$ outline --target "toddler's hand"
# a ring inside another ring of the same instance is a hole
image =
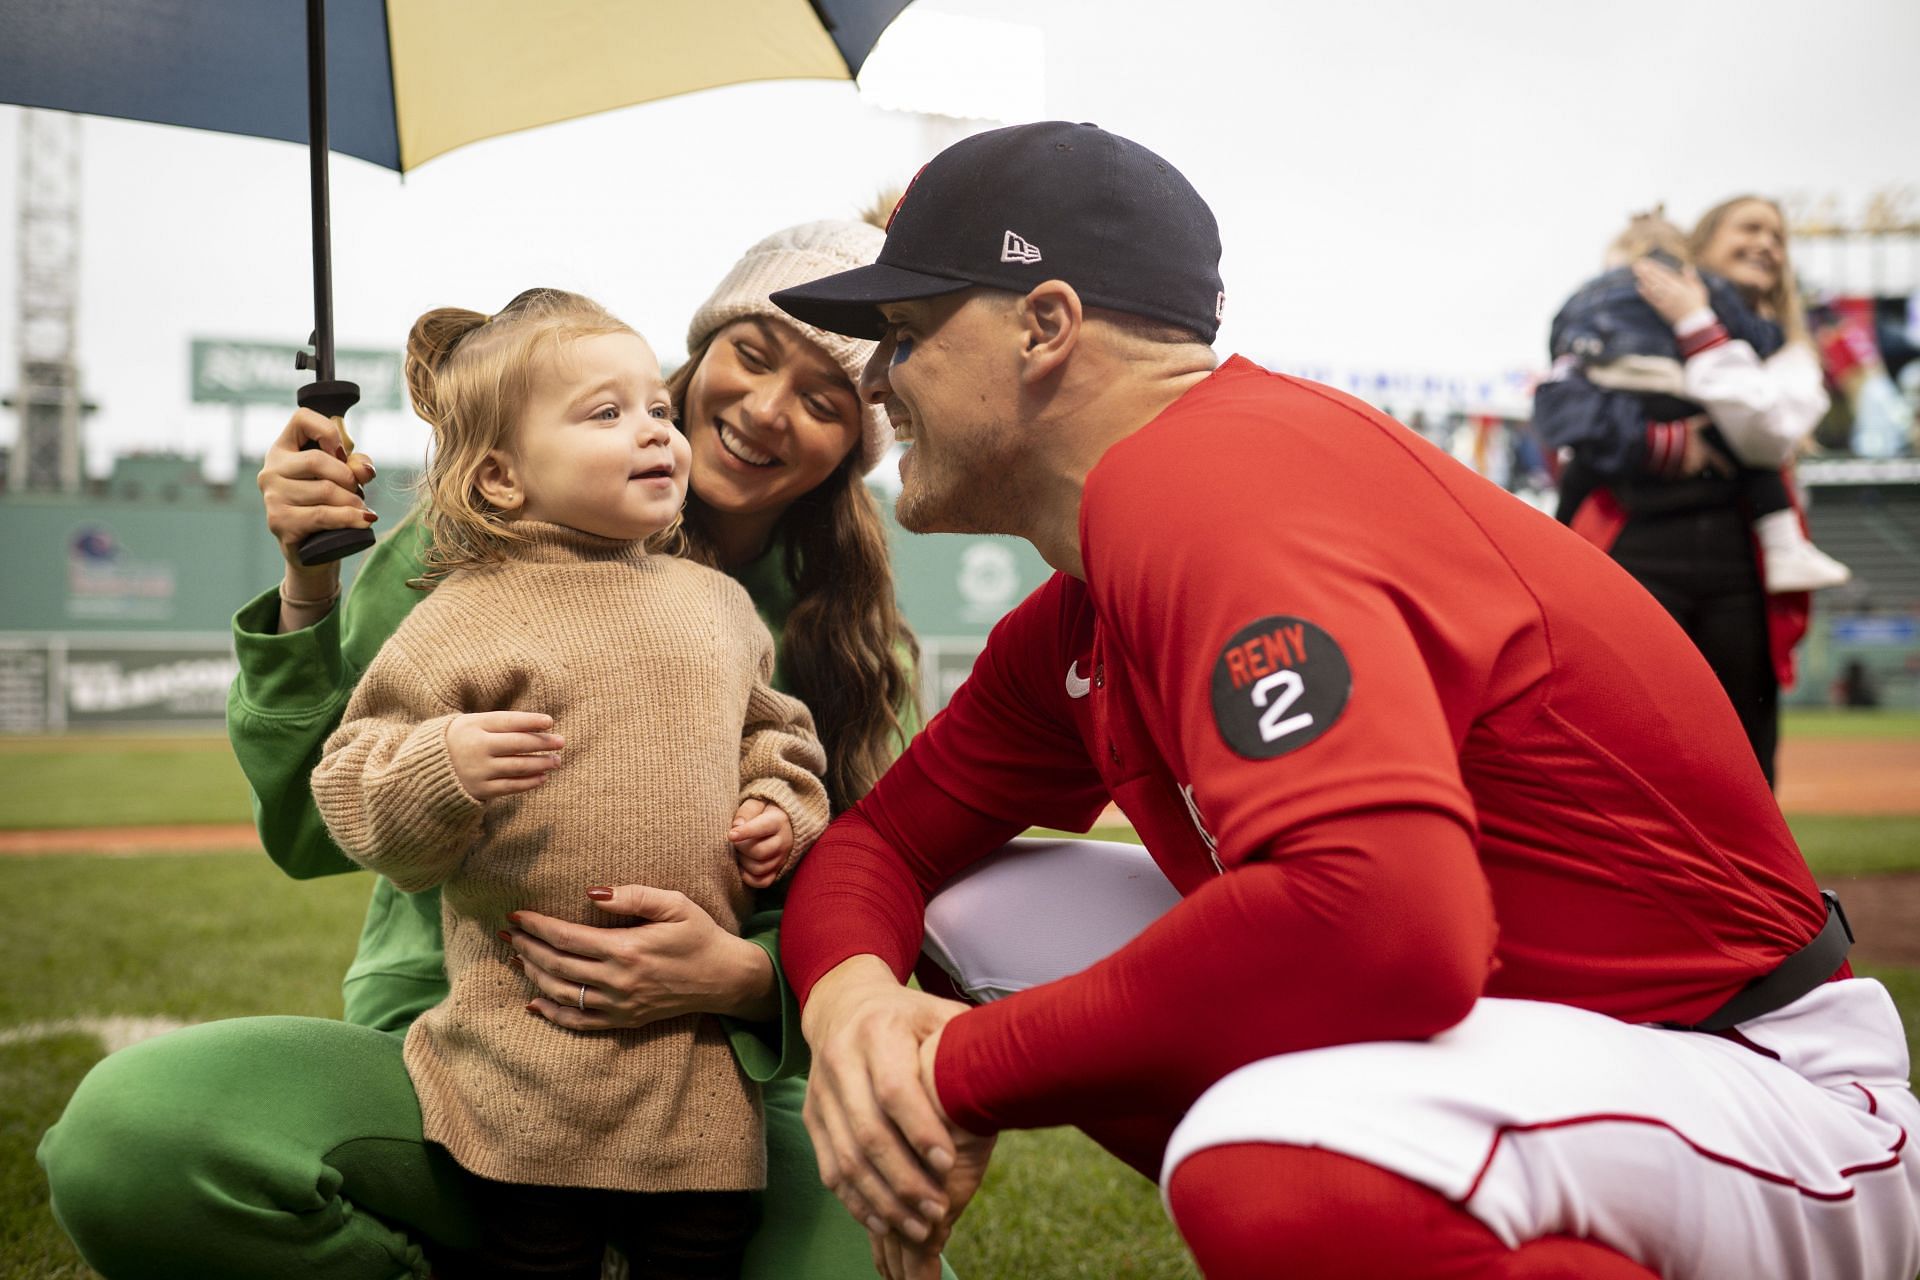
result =
[[[756,798],[749,798],[739,805],[728,833],[745,884],[756,889],[766,888],[775,882],[795,844],[790,819],[782,809]]]
[[[449,724],[446,737],[449,754],[458,781],[470,796],[482,801],[533,789],[542,783],[547,773],[558,766],[564,739],[550,731],[554,720],[545,714],[517,710],[457,715]]]

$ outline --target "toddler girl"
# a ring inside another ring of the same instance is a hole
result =
[[[503,940],[509,912],[525,908],[588,924],[631,924],[597,909],[611,885],[634,882],[678,890],[734,931],[749,908],[748,887],[772,884],[826,825],[821,753],[805,706],[771,689],[773,643],[743,589],[724,575],[672,555],[690,462],[654,354],[634,331],[579,295],[533,289],[495,316],[448,308],[422,315],[408,338],[407,379],[416,409],[434,428],[425,507],[433,542],[423,600],[362,677],[311,781],[318,806],[341,850],[410,892],[442,884],[449,996],[409,1029],[404,1056],[421,1103],[425,1134],[468,1172],[485,1236],[471,1256],[441,1262],[441,1273],[596,1277],[609,1237],[628,1251],[637,1277],[734,1275],[754,1223],[751,1192],[766,1181],[760,1105],[713,1016],[683,1015],[637,1029],[573,1032],[529,1011],[529,989]],[[574,1002],[590,1011],[600,994],[583,983]]]

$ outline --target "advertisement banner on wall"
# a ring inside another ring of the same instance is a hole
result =
[[[238,670],[226,636],[177,635],[118,643],[102,637],[61,636],[0,641],[0,732],[19,733],[138,727],[218,728],[224,721],[227,690]]]
[[[195,337],[191,342],[191,398],[194,403],[261,404],[284,407],[293,403],[297,388],[312,380],[313,373],[295,366],[296,348],[293,344]],[[357,383],[361,393],[358,409],[397,411],[403,407],[403,381],[401,353],[391,350],[336,348],[336,378]]]
[[[0,644],[0,733],[35,733],[47,730],[57,712],[50,699],[50,656],[44,646]]]
[[[143,651],[74,647],[66,656],[62,680],[68,727],[80,728],[99,723],[220,722],[224,717],[227,690],[239,668],[230,653],[178,648]]]
[[[67,540],[66,613],[72,620],[89,622],[110,621],[164,622],[171,619],[176,588],[176,566],[170,561],[133,555],[107,524],[91,521],[76,528]]]

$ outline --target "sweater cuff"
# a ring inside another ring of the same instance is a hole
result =
[[[1688,360],[1703,352],[1725,344],[1730,340],[1728,330],[1709,313],[1709,323],[1682,333],[1676,325],[1676,334],[1683,360]]]
[[[342,649],[341,610],[338,605],[310,626],[289,634],[278,632],[280,602],[277,586],[243,605],[232,617],[232,637],[240,674],[233,687],[237,702],[252,714],[277,719],[296,719],[334,712],[352,683]]]
[[[740,799],[756,798],[781,809],[788,817],[793,833],[793,849],[782,869],[782,874],[791,869],[802,855],[814,844],[825,830],[829,819],[828,808],[822,793],[811,801],[782,779],[761,777],[743,788]]]
[[[1685,454],[1687,429],[1685,421],[1670,422],[1648,422],[1646,433],[1646,470],[1665,479],[1678,477]]]
[[[455,716],[450,714],[422,722],[412,730],[390,760],[375,773],[327,756],[312,776],[315,800],[337,845],[351,857],[388,878],[401,890],[413,893],[441,884],[458,866],[481,826],[485,803],[465,791],[452,764],[445,734]]]
[[[1718,318],[1711,306],[1703,306],[1684,316],[1674,323],[1673,327],[1676,337],[1684,339],[1719,322]]]
[[[449,714],[421,723],[381,777],[380,783],[401,782],[416,799],[428,829],[451,839],[464,833],[485,803],[468,792],[458,778],[447,741],[447,731],[457,715]]]

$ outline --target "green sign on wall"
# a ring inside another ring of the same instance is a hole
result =
[[[196,338],[191,343],[191,398],[194,403],[267,404],[283,407],[293,405],[297,388],[313,380],[313,372],[294,367],[296,348],[292,345],[239,340]],[[399,352],[363,349],[335,349],[336,378],[357,383],[361,389],[360,409],[398,411],[405,405],[401,358]]]

